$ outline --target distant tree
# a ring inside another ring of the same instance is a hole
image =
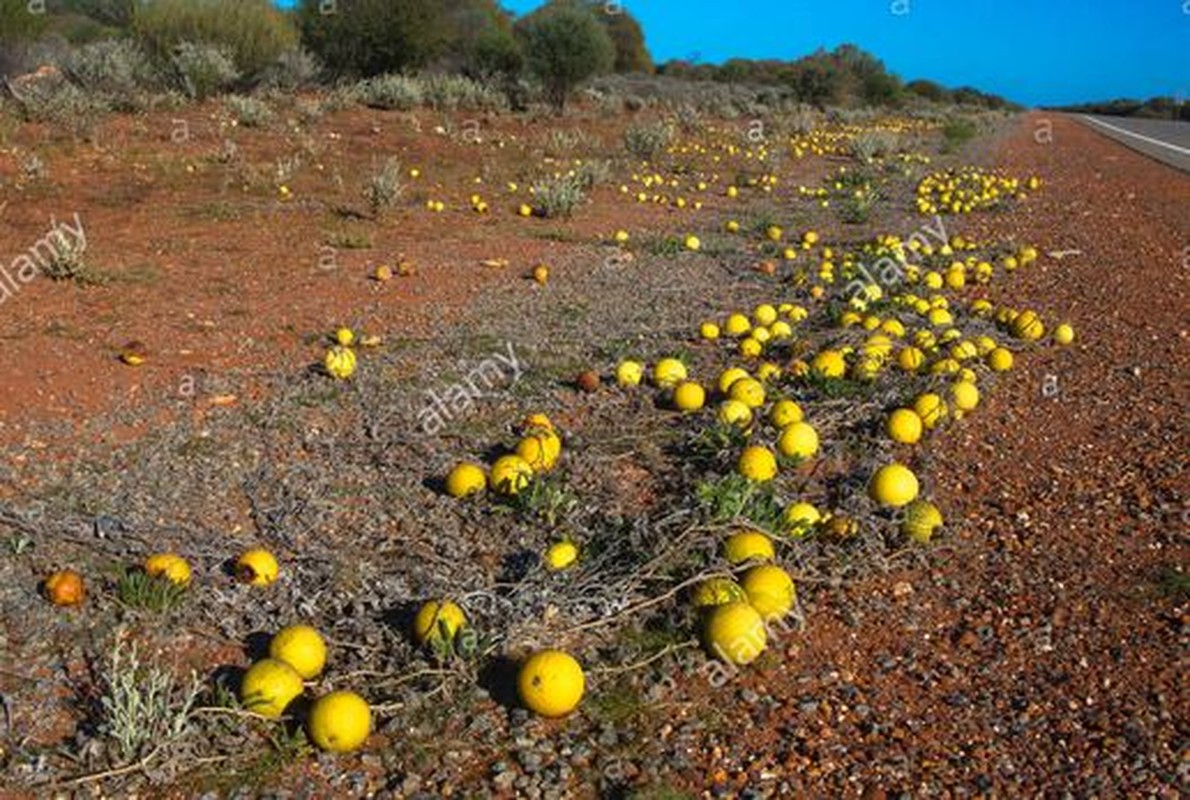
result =
[[[120,30],[126,30],[131,27],[139,0],[60,0],[51,7],[56,11],[79,14],[87,17],[104,26]]]
[[[838,101],[843,94],[844,84],[842,75],[836,61],[820,50],[816,53],[798,60],[791,65],[790,75],[791,79],[790,87],[800,101],[821,108]]]
[[[745,83],[750,82],[754,79],[756,62],[738,58],[728,60],[717,69],[715,79],[727,83]]]
[[[496,28],[485,32],[476,39],[468,54],[466,69],[473,77],[484,78],[502,77],[513,78],[519,74],[524,67],[525,59],[520,43],[511,31]]]
[[[939,84],[929,80],[919,79],[906,83],[905,90],[912,94],[932,102],[939,103],[949,102],[951,98],[949,91]]]
[[[582,81],[594,75],[609,72],[614,65],[615,48],[605,28],[585,4],[571,0],[554,0],[518,21],[515,29],[522,42],[528,66],[544,85],[547,98],[557,113],[562,113],[568,95]]]
[[[440,63],[455,71],[462,71],[475,76],[518,71],[523,60],[512,33],[512,17],[493,0],[440,0],[447,43]]]
[[[304,43],[334,74],[369,76],[423,66],[446,51],[450,41],[448,13],[450,7],[439,0],[339,0],[329,7],[321,0],[304,0],[296,13]]]
[[[0,46],[4,43],[13,43],[30,40],[36,38],[46,26],[46,15],[32,12],[29,0],[0,0]]]
[[[655,73],[655,65],[646,45],[642,25],[622,5],[609,3],[604,0],[587,0],[590,6],[610,37],[615,48],[615,55],[613,70],[617,73]]]

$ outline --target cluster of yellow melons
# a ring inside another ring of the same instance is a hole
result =
[[[698,334],[701,339],[711,341],[727,338],[735,341],[738,355],[750,359],[760,358],[768,345],[792,339],[794,335],[794,326],[806,319],[809,313],[804,306],[791,303],[772,304],[764,303],[757,306],[750,315],[738,311],[732,312],[720,321],[709,320],[701,324]]]
[[[527,487],[536,475],[547,473],[555,467],[562,454],[562,437],[545,414],[535,413],[529,415],[519,426],[520,438],[511,451],[495,459],[487,473],[479,463],[464,461],[452,468],[445,479],[445,490],[451,497],[462,498],[480,493],[487,489],[505,497],[514,497]]]
[[[917,187],[917,209],[924,214],[963,214],[990,208],[994,208],[1011,199],[1022,200],[1027,196],[1026,187],[1040,187],[1040,179],[1032,178],[1025,182],[1018,179],[971,167],[932,173],[922,178]]]
[[[737,578],[723,576],[707,578],[692,588],[690,604],[700,612],[702,640],[709,654],[731,664],[742,665],[750,663],[762,654],[768,645],[769,626],[780,622],[794,609],[796,602],[795,582],[788,572],[775,564],[776,552],[771,538],[761,531],[744,529],[733,532],[723,543],[724,557],[732,567],[742,570]]]

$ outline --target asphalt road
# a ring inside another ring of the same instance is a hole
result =
[[[1190,172],[1190,122],[1165,120],[1139,119],[1085,115],[1077,115],[1079,119],[1096,131],[1131,148],[1186,172]]]

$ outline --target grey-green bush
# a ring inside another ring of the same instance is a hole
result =
[[[191,98],[200,100],[222,92],[231,87],[241,77],[231,54],[224,48],[207,44],[188,42],[182,42],[176,46],[170,61],[178,88]]]

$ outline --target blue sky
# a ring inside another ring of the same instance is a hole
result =
[[[641,21],[651,53],[658,62],[678,58],[716,63],[731,57],[791,59],[817,49],[850,41],[875,54],[903,79],[929,78],[950,86],[969,85],[1027,104],[1058,104],[1123,96],[1146,97],[1159,95],[1190,96],[1190,0],[622,0],[620,4]],[[504,7],[521,14],[542,5],[543,0],[503,0]]]

